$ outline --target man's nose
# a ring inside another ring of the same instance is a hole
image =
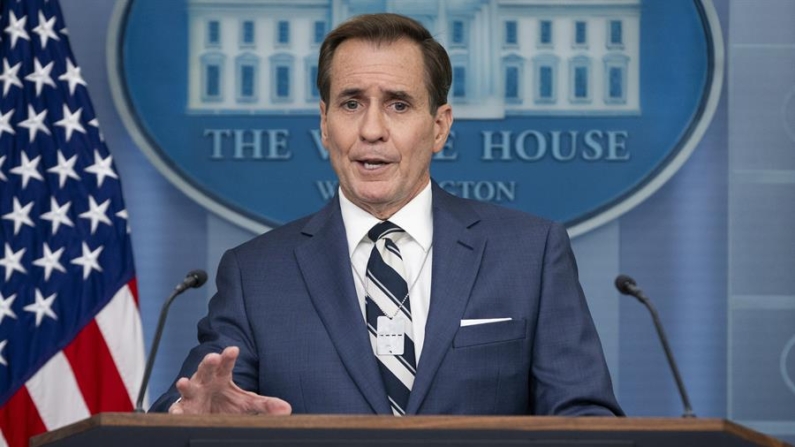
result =
[[[372,142],[381,141],[385,141],[388,137],[388,128],[384,114],[380,107],[369,107],[363,117],[360,128],[360,138],[364,141]]]

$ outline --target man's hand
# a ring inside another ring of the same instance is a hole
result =
[[[262,396],[252,392],[242,390],[233,381],[232,374],[234,365],[239,354],[239,347],[228,347],[220,354],[213,353],[206,355],[191,378],[182,377],[177,381],[176,386],[182,398],[169,407],[169,414],[202,414],[213,413],[290,415],[292,410],[290,404],[278,398]]]

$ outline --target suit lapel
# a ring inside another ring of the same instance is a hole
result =
[[[414,383],[408,403],[407,414],[416,414],[427,394],[434,377],[444,357],[449,349],[462,317],[479,269],[486,241],[486,237],[470,230],[480,219],[465,203],[453,197],[434,184],[433,195],[433,261],[431,294],[429,314],[426,326],[425,339]]]
[[[371,345],[354,286],[349,260],[344,226],[339,209],[338,202],[335,198],[329,205],[314,216],[303,229],[303,233],[311,238],[296,248],[295,255],[304,280],[316,310],[326,329],[346,369],[373,410],[380,414],[391,414],[385,390]]]

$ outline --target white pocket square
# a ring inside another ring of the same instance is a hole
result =
[[[494,323],[508,321],[512,320],[512,318],[489,318],[485,319],[462,319],[460,323],[460,327],[462,327],[478,325]]]

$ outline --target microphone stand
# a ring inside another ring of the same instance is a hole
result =
[[[665,353],[670,368],[672,372],[683,404],[684,410],[682,417],[687,418],[695,418],[696,416],[692,409],[685,387],[669,344],[657,311],[649,299],[645,296],[643,292],[636,284],[635,280],[628,276],[624,275],[619,275],[615,281],[615,285],[619,292],[623,294],[633,296],[645,306],[650,312],[652,319]]]
[[[692,409],[684,384],[671,350],[657,311],[648,298],[641,293],[637,295],[633,295],[642,303],[646,306],[651,314],[654,325],[656,329],[672,372],[682,400],[684,408],[683,418],[695,418],[696,416]]]
[[[204,271],[196,270],[189,273],[184,281],[178,285],[165,301],[161,309],[156,330],[147,360],[142,382],[139,391],[134,412],[137,413],[144,413],[143,402],[148,384],[151,374],[161,338],[169,308],[174,299],[188,289],[201,287],[207,279],[207,275]]]

